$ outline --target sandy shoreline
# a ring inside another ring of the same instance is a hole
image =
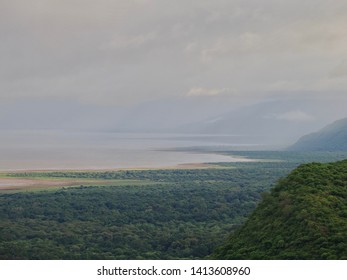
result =
[[[15,178],[0,178],[0,191],[11,190],[23,190],[33,188],[38,189],[52,187],[59,187],[75,185],[81,184],[86,181],[79,181],[63,180],[59,180],[59,181],[52,179],[53,180],[45,179],[37,179]]]
[[[91,172],[98,172],[115,171],[148,170],[160,170],[164,169],[168,170],[173,169],[202,169],[220,167],[219,165],[211,163],[184,163],[170,166],[146,167],[135,167],[113,168],[100,168],[96,167],[84,168],[50,168],[28,169],[12,169],[0,170],[0,174],[16,173],[31,172],[84,172],[82,171]]]
[[[70,180],[72,179],[56,178],[49,179],[45,178],[28,178],[6,177],[0,177],[0,191],[22,190],[29,189],[41,189],[55,187],[62,187],[67,186],[89,184],[94,182],[97,183],[111,181],[109,180],[78,179]],[[27,169],[23,170],[16,170],[0,171],[0,174],[4,175],[11,173],[22,173],[26,172],[30,173],[41,172],[39,173],[46,172],[97,172],[137,170],[157,170],[184,169],[199,169],[216,168],[220,166],[212,164],[204,163],[192,163],[190,164],[179,164],[175,166],[159,167],[160,168],[152,167],[124,168],[108,169],[73,169],[75,170],[67,169],[39,169],[31,170]]]

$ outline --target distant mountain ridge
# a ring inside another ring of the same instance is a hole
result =
[[[339,113],[341,104],[336,106],[330,100],[324,100],[305,98],[298,98],[286,99],[275,98],[268,99],[258,103],[233,110],[229,112],[188,125],[181,130],[192,133],[209,134],[233,134],[245,136],[243,140],[253,144],[263,144],[288,145],[309,131],[316,131],[324,125],[344,116]],[[335,107],[337,112],[331,112],[331,107]],[[328,106],[323,106],[324,102]]]
[[[295,144],[290,147],[289,146],[289,150],[302,151],[347,151],[347,117],[336,121],[333,123],[325,127],[317,132],[306,135],[300,138]]]
[[[299,166],[284,179],[280,181],[270,194],[265,194],[262,201],[243,226],[234,233],[224,246],[220,247],[212,257],[216,259],[347,259],[347,182],[346,178],[347,170],[347,159],[333,163],[312,163]]]
[[[159,98],[140,103],[124,105],[108,104],[92,104],[66,99],[39,99],[31,100],[24,98],[20,101],[0,103],[0,131],[15,130],[55,130],[122,133],[164,133],[223,135],[231,135],[236,137],[230,141],[230,145],[247,144],[263,146],[270,145],[284,147],[293,143],[301,136],[309,132],[315,131],[337,119],[345,117],[345,99],[321,98],[316,98],[310,93],[295,93],[276,94],[272,97],[254,100],[243,103],[233,102],[231,98],[217,97],[191,97],[181,96],[169,98]]]

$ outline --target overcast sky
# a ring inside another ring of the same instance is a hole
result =
[[[113,105],[136,104],[145,101],[169,97],[193,99],[206,98],[237,102],[275,94],[284,95],[290,92],[309,91],[315,97],[327,95],[339,98],[345,95],[347,83],[347,0],[324,1],[317,0],[122,0],[0,0],[0,102],[29,99],[66,99],[85,103]]]

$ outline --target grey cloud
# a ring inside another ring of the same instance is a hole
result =
[[[332,78],[342,78],[347,76],[347,60],[344,60],[338,64],[330,73],[329,77]]]
[[[289,1],[267,0],[263,1],[195,0],[191,1],[151,0],[102,0],[98,1],[88,0],[13,0],[0,2],[0,99],[43,98],[54,98],[71,99],[89,103],[122,104],[134,104],[158,98],[183,96],[193,88],[209,90],[218,89],[232,89],[239,93],[233,98],[256,98],[268,91],[291,89],[300,90],[341,90],[347,85],[339,80],[324,78],[333,61],[341,61],[347,54],[346,28],[347,22],[347,8],[344,1],[336,0],[333,5],[327,1]],[[224,94],[227,102],[233,102],[228,94]],[[333,75],[342,71],[334,70]]]
[[[232,98],[238,95],[239,94],[236,90],[229,88],[208,88],[198,87],[194,87],[190,89],[189,90],[185,96],[189,98],[204,97],[222,98],[227,99],[225,98],[230,97]]]
[[[310,122],[314,120],[315,118],[309,114],[300,110],[292,110],[294,111],[290,111],[280,114],[276,114],[272,117],[276,118],[274,119],[283,120],[297,122]]]

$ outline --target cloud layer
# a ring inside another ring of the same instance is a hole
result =
[[[230,103],[243,98],[258,98],[275,93],[286,94],[290,91],[308,91],[320,96],[346,90],[347,84],[346,74],[347,40],[347,5],[345,0],[325,1],[319,0],[291,1],[266,0],[262,1],[214,0],[171,1],[167,0],[96,0],[5,0],[0,2],[0,103],[10,100],[44,98],[72,99],[80,102],[113,105],[135,104],[143,101],[167,97],[222,97]]]

